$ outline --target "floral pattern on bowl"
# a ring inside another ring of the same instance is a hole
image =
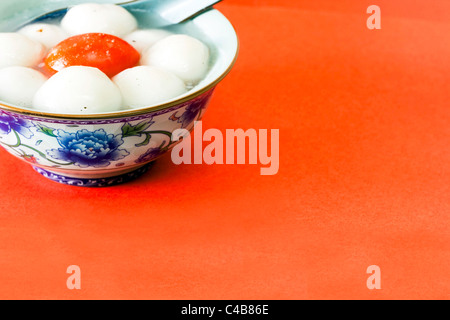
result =
[[[99,186],[115,184],[127,181],[123,176],[136,177],[132,172],[138,171],[144,173],[143,167],[165,154],[177,143],[172,141],[172,132],[181,128],[193,129],[194,122],[201,119],[213,93],[214,88],[189,101],[169,108],[140,115],[119,118],[84,120],[51,118],[25,115],[9,111],[0,110],[0,144],[10,153],[33,165],[37,171],[46,177],[61,183],[78,185]]]

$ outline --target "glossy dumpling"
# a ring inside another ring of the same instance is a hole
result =
[[[0,33],[0,68],[13,66],[36,67],[42,60],[46,52],[45,47],[40,43],[18,33]]]
[[[41,73],[35,69],[19,66],[13,66],[0,69],[0,100],[10,104],[22,107],[32,107],[33,98],[40,87],[46,82],[47,78]]]
[[[47,112],[67,114],[85,114],[100,113],[120,110],[122,106],[122,99],[120,91],[117,87],[106,75],[96,68],[80,66],[72,66],[61,70],[49,79],[45,83],[37,92],[34,98],[33,103],[34,108]]]
[[[123,37],[137,29],[137,21],[133,15],[123,8],[119,6],[111,4],[105,4],[87,3],[74,6],[68,11],[61,22],[61,26],[71,35],[75,35],[87,33],[105,33],[114,35],[119,37]]]
[[[207,46],[199,40],[187,35],[178,34],[166,37],[156,43],[143,53],[141,60],[142,65],[150,65],[162,68],[171,72],[176,75],[188,84],[194,84],[203,78],[207,73],[209,66],[209,50]]]
[[[146,66],[133,67],[122,72],[113,78],[113,80],[120,90],[123,96],[125,107],[134,108],[149,106],[164,102],[181,95],[186,92],[186,88],[184,82],[172,73],[156,67]]]
[[[37,23],[28,25],[19,30],[18,33],[25,35],[27,37],[43,44],[46,48],[48,50],[56,45],[68,37],[68,33],[64,31],[61,27],[56,25],[43,23]]]
[[[135,48],[138,52],[142,53],[158,41],[168,36],[172,35],[172,33],[168,31],[161,29],[143,29],[141,30],[137,30],[131,33],[124,38],[127,42]]]

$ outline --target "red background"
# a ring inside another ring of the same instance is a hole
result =
[[[218,88],[203,122],[203,129],[280,129],[280,170],[276,176],[260,176],[260,165],[173,165],[169,154],[157,162],[150,173],[126,185],[100,189],[89,189],[59,185],[40,176],[29,166],[0,149],[0,299],[448,299],[450,295],[450,235],[449,231],[450,133],[449,85],[450,63],[450,2],[441,0],[425,1],[334,1],[226,0],[217,6],[235,26],[240,38],[241,49],[236,66]],[[381,30],[368,30],[366,7],[376,3],[381,9]],[[381,270],[381,290],[368,290],[366,268],[377,264]],[[81,290],[67,290],[68,265],[78,265],[81,269]]]

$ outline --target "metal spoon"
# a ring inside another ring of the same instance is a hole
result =
[[[129,11],[140,21],[146,21],[145,27],[150,28],[160,28],[180,23],[196,16],[212,8],[213,5],[221,1],[222,0],[136,0],[118,4]],[[33,18],[24,24],[35,23],[54,18],[62,17],[70,8],[64,8],[49,12]]]

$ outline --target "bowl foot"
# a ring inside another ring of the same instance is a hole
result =
[[[153,164],[152,162],[133,170],[129,172],[118,175],[109,177],[97,178],[88,178],[72,177],[63,175],[37,167],[33,166],[36,171],[43,176],[55,182],[68,185],[84,187],[104,187],[113,186],[129,182],[139,177],[147,172]]]

